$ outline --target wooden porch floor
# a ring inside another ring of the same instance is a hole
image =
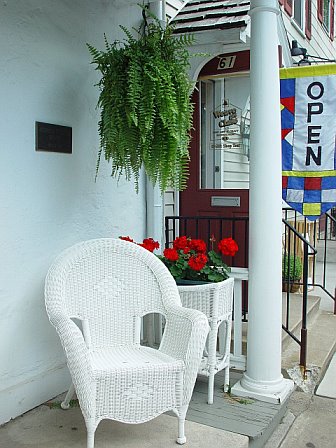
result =
[[[219,372],[215,377],[215,384],[214,401],[213,405],[207,405],[207,378],[199,376],[197,380],[186,418],[191,421],[240,434],[250,437],[249,447],[257,448],[262,447],[280,422],[287,409],[287,403],[279,404],[275,404],[267,403],[252,399],[242,399],[224,394],[223,389],[224,377],[223,372]],[[235,384],[242,376],[241,372],[230,371],[230,385]]]

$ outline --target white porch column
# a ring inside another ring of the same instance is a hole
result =
[[[283,401],[289,394],[293,387],[293,382],[284,379],[281,373],[282,297],[281,279],[282,240],[281,159],[279,73],[277,28],[278,0],[251,0],[251,115],[250,156],[249,267],[249,302],[247,352],[247,370],[242,379],[232,390],[235,395],[252,397],[260,400],[277,403]]]

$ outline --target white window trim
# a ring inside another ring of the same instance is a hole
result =
[[[304,38],[306,38],[305,31],[304,32],[305,28],[305,22],[304,24],[304,28],[302,29],[297,23],[292,16],[291,21],[291,23],[292,25],[299,34]]]

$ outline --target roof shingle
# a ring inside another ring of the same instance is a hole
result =
[[[234,28],[246,26],[250,19],[248,15],[248,12],[250,8],[250,2],[246,0],[235,1],[231,0],[215,0],[211,1],[207,0],[189,0],[171,22],[175,25],[176,33],[192,32],[199,31],[204,31],[212,29],[221,29]]]

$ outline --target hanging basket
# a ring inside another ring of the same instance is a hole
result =
[[[125,42],[116,41],[110,44],[105,37],[105,51],[100,51],[88,44],[93,60],[102,76],[98,84],[100,91],[98,105],[101,111],[101,116],[99,124],[100,148],[97,165],[97,173],[102,155],[112,166],[112,176],[117,177],[124,174],[127,180],[134,179],[137,192],[140,173],[143,166],[148,177],[153,184],[158,184],[162,192],[169,188],[180,190],[185,189],[188,176],[190,130],[192,126],[193,105],[190,98],[193,87],[188,75],[189,63],[189,53],[187,49],[195,40],[189,36],[175,36],[171,24],[163,28],[158,20],[143,7],[144,22],[135,38],[129,30],[121,26],[126,36]],[[153,23],[147,23],[147,15],[152,17]]]

